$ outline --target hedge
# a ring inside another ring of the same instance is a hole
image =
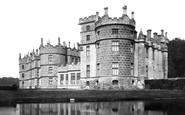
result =
[[[185,90],[185,79],[160,79],[156,80],[145,80],[145,88],[148,89],[163,89],[174,90],[172,89],[177,90]]]

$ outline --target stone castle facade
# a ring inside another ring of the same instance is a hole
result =
[[[127,14],[127,6],[124,6],[122,16],[118,18],[113,18],[109,17],[108,12],[108,7],[104,8],[104,15],[100,17],[98,12],[94,15],[87,17],[79,19],[79,24],[81,27],[81,43],[77,45],[77,48],[70,48],[70,42],[68,47],[64,41],[62,46],[58,37],[58,45],[54,46],[49,43],[47,45],[43,45],[43,39],[41,39],[41,44],[39,48],[39,51],[37,50],[23,57],[19,56],[20,76],[20,88],[54,88],[93,89],[126,89],[143,88],[145,79],[166,79],[168,75],[168,49],[167,45],[169,40],[166,32],[164,36],[164,32],[165,31],[161,30],[161,34],[153,33],[153,38],[151,34],[151,30],[147,30],[147,34],[145,36],[141,30],[138,36],[135,27],[136,22],[134,18],[134,12],[131,13],[131,19]]]

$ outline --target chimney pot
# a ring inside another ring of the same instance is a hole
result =
[[[60,37],[58,37],[58,45],[60,45]]]
[[[167,33],[166,31],[165,36],[167,39]]]
[[[108,7],[105,7],[104,10],[104,15],[108,15]]]
[[[19,59],[21,59],[21,53],[19,53]]]
[[[161,33],[162,37],[164,34],[164,30],[162,28]]]
[[[126,4],[123,8],[123,15],[127,15],[127,7]]]
[[[131,13],[131,18],[134,19],[134,12]]]
[[[68,46],[70,49],[70,42],[68,42],[69,46]]]
[[[147,31],[147,38],[149,38],[150,40],[151,36],[151,29],[150,29],[148,30]]]
[[[36,49],[36,54],[38,54],[38,49]]]
[[[41,38],[41,46],[43,46],[43,38]]]
[[[155,33],[157,32],[153,33],[154,37],[154,39],[157,39],[157,33]]]

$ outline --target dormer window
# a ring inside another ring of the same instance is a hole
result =
[[[90,31],[90,25],[89,25],[87,26],[86,27],[86,31]]]

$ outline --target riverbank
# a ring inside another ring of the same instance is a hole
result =
[[[45,102],[43,103],[50,102],[68,102],[73,98],[77,102],[81,101],[79,102],[100,101],[111,101],[130,100],[140,100],[159,99],[185,99],[185,91],[179,90],[178,91],[172,90],[136,90],[128,91],[108,90],[61,90],[19,90],[15,91],[5,90],[1,90],[0,93],[0,102],[3,103],[40,103]]]

